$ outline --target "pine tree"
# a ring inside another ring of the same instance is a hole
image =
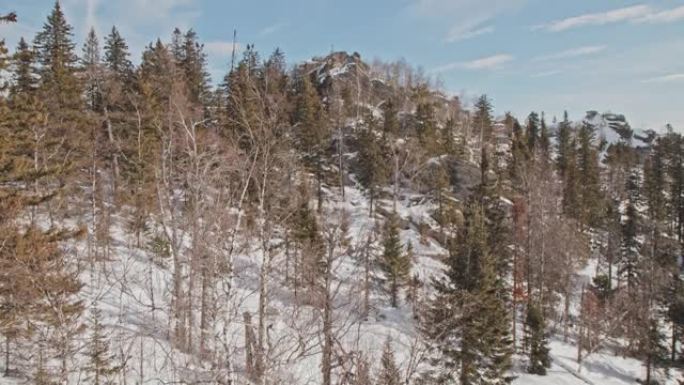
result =
[[[667,157],[667,174],[670,180],[668,198],[668,215],[672,224],[675,236],[681,245],[684,245],[684,140],[680,134],[673,131],[667,134],[666,159]]]
[[[630,293],[635,294],[638,286],[640,263],[640,246],[637,239],[638,233],[638,213],[636,208],[639,203],[639,192],[638,194],[639,184],[638,176],[634,170],[628,178],[626,189],[628,193],[628,200],[624,215],[625,218],[622,227],[622,233],[621,256],[619,274],[626,280],[628,289]]]
[[[645,202],[647,204],[649,216],[652,221],[657,224],[664,220],[666,215],[666,201],[665,192],[667,191],[666,180],[666,166],[664,162],[664,147],[659,139],[644,162],[643,171],[644,174],[643,187]]]
[[[599,158],[598,151],[594,143],[595,139],[595,129],[585,122],[578,134],[578,151],[577,155],[578,175],[578,185],[583,186],[579,190],[580,213],[582,222],[587,225],[594,226],[598,226],[603,213],[603,204],[599,171]]]
[[[576,140],[573,138],[568,148],[567,161],[565,172],[565,176],[563,180],[563,198],[562,202],[564,214],[571,218],[580,219],[580,211],[581,213],[579,187],[580,179],[577,161]]]
[[[673,364],[677,359],[677,345],[684,329],[684,283],[678,274],[673,274],[672,281],[667,294],[667,315],[671,324],[671,341],[670,360]]]
[[[549,155],[550,145],[550,138],[548,128],[546,123],[544,114],[542,113],[541,121],[540,124],[540,128],[539,147],[545,160],[548,159]]]
[[[665,346],[665,338],[661,330],[661,326],[657,317],[650,317],[646,329],[646,333],[641,339],[643,354],[645,360],[646,372],[645,384],[657,384],[658,382],[653,379],[656,368],[664,366],[664,364],[667,360],[667,349]]]
[[[101,110],[103,101],[102,88],[102,80],[101,63],[99,43],[95,30],[92,27],[89,32],[83,48],[83,56],[81,61],[84,71],[86,77],[84,86],[86,98],[86,103],[89,109],[96,112]]]
[[[183,51],[181,60],[178,65],[184,73],[188,91],[191,102],[202,105],[206,103],[208,98],[210,79],[207,69],[207,57],[203,45],[198,42],[196,32],[190,28],[183,36],[182,51]]]
[[[450,155],[458,155],[456,153],[455,132],[456,124],[454,119],[450,118],[446,122],[443,130],[442,131],[442,144],[444,153]]]
[[[170,52],[174,59],[177,66],[181,65],[185,58],[185,54],[183,34],[181,30],[177,26],[172,33],[171,42],[169,48]]]
[[[525,322],[527,335],[526,338],[526,343],[529,347],[529,365],[527,369],[529,373],[540,375],[546,375],[546,369],[550,367],[550,363],[548,343],[547,337],[545,333],[545,324],[542,312],[537,306],[529,303]]]
[[[383,135],[394,135],[398,134],[400,126],[398,115],[397,107],[394,100],[390,98],[385,101],[382,107],[383,115]]]
[[[38,85],[37,80],[38,74],[37,76],[35,65],[35,53],[22,37],[19,42],[13,57],[13,78],[12,85],[10,89],[10,98],[19,94],[27,95],[34,93]]]
[[[390,286],[391,306],[398,307],[398,294],[399,288],[409,277],[411,266],[411,261],[406,253],[404,253],[399,234],[399,218],[395,212],[386,220],[383,238],[383,254],[380,262],[380,266],[388,278]]]
[[[380,363],[380,372],[377,374],[376,385],[399,385],[402,383],[400,370],[397,366],[391,344],[389,336],[384,345],[383,351]]]
[[[280,48],[276,48],[264,65],[264,70],[268,84],[266,86],[268,95],[272,97],[279,96],[285,97],[288,90],[289,82],[289,78],[287,74],[287,65],[284,52]]]
[[[416,122],[416,130],[418,138],[422,146],[430,153],[436,150],[435,146],[437,138],[436,136],[437,130],[437,123],[435,115],[435,106],[431,101],[425,100],[416,106],[416,112],[415,116]]]
[[[375,201],[381,191],[382,186],[385,184],[389,176],[389,168],[385,157],[386,151],[381,141],[376,134],[377,122],[370,114],[366,119],[366,128],[360,131],[358,135],[359,149],[357,159],[357,173],[359,181],[364,188],[368,191],[369,199],[369,215],[372,215]]]
[[[423,331],[438,352],[435,364],[441,368],[437,381],[454,382],[457,377],[461,384],[504,384],[510,381],[506,374],[511,365],[512,343],[510,336],[510,320],[504,301],[499,297],[500,289],[496,273],[496,263],[493,255],[489,253],[485,223],[482,206],[476,202],[470,202],[465,211],[465,224],[457,239],[451,241],[449,247],[450,254],[447,263],[446,279],[434,282],[438,295],[431,303],[430,308],[422,322]]]
[[[539,115],[535,112],[531,112],[527,118],[526,135],[527,140],[528,148],[531,153],[534,153],[536,149],[540,146],[540,136],[539,132],[540,128],[540,122]]]
[[[98,308],[93,308],[89,322],[90,336],[86,355],[89,363],[85,368],[89,375],[88,380],[94,385],[114,385],[112,378],[118,371],[118,368],[113,363],[116,359],[115,355],[110,353],[109,342],[105,333],[104,327],[101,322],[101,312]]]
[[[41,88],[45,98],[49,101],[47,104],[53,112],[62,115],[80,109],[81,92],[79,81],[76,75],[78,58],[74,52],[75,46],[72,40],[73,28],[66,20],[58,0],[56,1],[53,9],[42,29],[37,35],[34,41],[34,46],[37,56],[37,60],[40,65],[39,72],[41,79]]]
[[[330,133],[325,125],[323,116],[324,110],[318,94],[309,77],[305,75],[300,78],[299,85],[298,94],[296,102],[294,123],[297,128],[297,140],[301,150],[304,154],[304,160],[316,177],[317,185],[318,210],[322,210],[322,203],[323,164],[330,138]]]
[[[557,158],[556,159],[556,166],[561,178],[565,179],[567,170],[568,170],[570,161],[569,157],[572,150],[570,147],[572,143],[571,123],[568,118],[568,114],[565,110],[563,121],[559,124],[558,129],[556,145]]]
[[[485,220],[489,253],[494,256],[496,273],[498,278],[497,285],[501,288],[500,298],[507,299],[509,290],[505,286],[511,270],[511,254],[510,250],[511,236],[510,228],[511,224],[508,217],[508,209],[500,197],[500,189],[498,177],[490,164],[488,160],[488,153],[486,148],[482,150],[481,169],[481,183],[476,192],[476,198],[482,206]]]
[[[132,86],[134,73],[133,65],[129,58],[130,56],[128,45],[115,26],[113,26],[110,33],[105,40],[104,53],[104,61],[107,68],[124,90],[128,89]]]
[[[23,109],[15,108],[8,112],[5,108],[5,100],[1,100],[0,114],[6,114],[5,124],[0,126],[0,217],[0,274],[0,326],[8,347],[16,339],[29,337],[29,324],[32,328],[41,327],[57,330],[55,345],[63,356],[63,375],[66,370],[66,355],[71,352],[67,338],[73,336],[71,332],[78,332],[78,328],[72,328],[76,323],[82,309],[80,302],[74,298],[81,286],[60,247],[60,242],[79,236],[81,231],[53,227],[46,229],[40,228],[31,212],[40,214],[38,209],[54,198],[59,191],[43,181],[62,172],[58,166],[36,168],[34,161],[35,144],[33,134],[27,127],[45,124],[45,113],[34,107],[41,105],[27,106]],[[11,104],[21,100],[23,92],[12,95]],[[9,356],[6,356],[6,369],[9,370]]]
[[[302,186],[299,193],[299,204],[297,209],[294,213],[291,224],[293,240],[301,252],[301,261],[295,263],[301,266],[296,266],[300,274],[309,288],[315,288],[319,278],[322,273],[321,266],[325,250],[319,227],[314,213],[309,206],[310,199],[308,191]],[[299,278],[295,276],[295,281]]]
[[[493,109],[492,104],[487,95],[481,95],[475,104],[474,109],[475,111],[473,116],[472,125],[473,129],[479,134],[481,143],[488,142],[492,139],[493,119],[492,115],[493,113]]]

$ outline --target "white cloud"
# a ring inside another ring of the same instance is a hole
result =
[[[229,41],[212,41],[204,43],[205,51],[210,55],[221,57],[226,57],[231,56],[234,48],[233,42]],[[238,53],[241,51],[241,46],[238,42],[235,45],[235,52]]]
[[[482,35],[491,33],[495,30],[493,26],[477,27],[470,29],[465,28],[458,26],[454,26],[448,33],[445,40],[450,43],[471,39]]]
[[[422,17],[442,17],[451,18],[456,17],[463,20],[474,19],[482,20],[484,16],[498,14],[505,11],[516,8],[528,1],[526,0],[413,0],[409,6],[408,10]]]
[[[506,54],[498,54],[469,61],[461,62],[454,62],[435,68],[429,72],[436,73],[442,73],[458,69],[473,70],[493,70],[501,68],[507,63],[511,62],[514,58],[513,56]]]
[[[682,20],[684,20],[684,5],[676,8],[671,9],[652,13],[642,17],[642,18],[636,20],[637,22],[642,23],[650,23],[654,24],[663,23],[670,23]]]
[[[543,29],[552,32],[559,32],[575,28],[586,26],[595,26],[627,22],[635,24],[662,24],[671,23],[684,20],[684,6],[663,10],[658,10],[646,4],[643,4],[602,12],[586,14],[553,21],[549,23],[533,27],[533,30]]]
[[[562,73],[564,71],[558,70],[549,70],[551,71],[546,71],[534,74],[529,77],[533,78],[543,78],[548,77]]]
[[[288,24],[288,23],[283,22],[279,22],[272,25],[266,27],[259,31],[259,36],[265,36],[270,35],[285,28]]]
[[[671,74],[652,78],[644,80],[643,82],[646,83],[667,83],[684,81],[684,73],[674,73],[676,74]]]
[[[559,32],[584,26],[593,26],[610,24],[628,21],[633,21],[644,16],[652,13],[653,9],[647,5],[637,5],[628,7],[616,9],[604,12],[586,14],[553,21],[549,23],[535,27],[534,29],[543,29],[552,32]]]
[[[556,60],[573,58],[592,55],[605,51],[607,47],[603,45],[599,46],[586,46],[570,49],[563,51],[545,55],[539,56],[533,59],[533,61],[549,61]]]
[[[449,26],[443,40],[450,43],[472,38],[493,32],[494,28],[490,25],[492,20],[503,13],[512,11],[519,8],[529,0],[411,0],[406,10],[411,16],[429,20]]]

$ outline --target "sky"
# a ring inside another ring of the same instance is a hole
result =
[[[239,46],[252,43],[265,57],[277,47],[283,49],[290,64],[337,50],[359,52],[365,60],[380,59],[386,61],[404,59],[438,81],[445,92],[461,96],[467,105],[478,95],[485,93],[492,99],[497,113],[510,111],[522,119],[532,110],[545,112],[548,117],[561,116],[566,109],[574,119],[580,119],[588,109],[625,114],[633,127],[661,129],[668,122],[684,132],[684,0],[648,0],[636,1],[614,0],[60,0],[68,20],[74,27],[76,40],[80,45],[91,26],[103,37],[115,24],[127,40],[137,63],[144,46],[158,37],[167,42],[174,27],[195,29],[208,52],[210,71],[214,80],[222,78],[229,66],[234,28]],[[5,0],[0,3],[0,13],[15,11],[19,16],[19,24],[0,26],[0,35],[12,49],[21,35],[30,40],[41,27],[55,0]]]

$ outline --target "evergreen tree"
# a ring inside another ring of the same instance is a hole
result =
[[[572,140],[571,123],[568,118],[568,114],[565,110],[563,121],[559,124],[558,129],[556,147],[557,156],[556,161],[556,166],[559,173],[560,177],[564,179],[568,170],[570,161],[569,157],[571,150]]]
[[[398,307],[398,293],[400,285],[404,283],[409,277],[411,266],[411,261],[408,254],[404,253],[399,234],[399,218],[395,212],[386,220],[383,238],[383,254],[380,262],[380,266],[388,278],[390,286],[391,306]]]
[[[465,224],[458,238],[450,242],[447,264],[446,279],[434,282],[438,295],[432,302],[429,310],[422,324],[424,333],[438,352],[435,364],[441,368],[437,381],[452,382],[457,378],[461,384],[504,384],[510,381],[506,374],[509,368],[512,351],[510,335],[510,319],[504,302],[500,297],[494,256],[489,253],[483,209],[479,203],[472,202],[467,205],[465,216]]]
[[[482,142],[487,142],[492,139],[493,119],[492,115],[493,113],[493,109],[492,104],[487,95],[481,95],[476,102],[474,107],[475,111],[473,116],[472,125],[473,129],[478,133]]]
[[[82,63],[86,77],[84,86],[87,106],[92,111],[99,111],[102,107],[102,82],[101,63],[99,41],[93,28],[91,28],[89,32],[85,43],[83,49]]]
[[[671,324],[671,341],[670,360],[673,364],[677,359],[677,344],[682,335],[682,331],[684,331],[684,283],[679,275],[675,273],[672,278],[673,283],[669,288],[667,306],[667,315]]]
[[[683,248],[684,246],[684,140],[681,135],[672,131],[667,134],[666,147],[667,171],[667,175],[670,181],[669,185],[668,204],[669,210],[667,211],[675,236]]]
[[[376,134],[377,121],[370,114],[366,119],[366,128],[360,131],[358,135],[359,149],[357,158],[358,178],[362,186],[368,191],[369,197],[369,215],[372,215],[374,202],[381,191],[382,186],[385,184],[389,176],[389,170],[385,155],[387,151]]]
[[[104,61],[106,66],[123,89],[127,89],[132,85],[134,73],[133,65],[129,58],[130,56],[128,45],[115,26],[113,26],[110,33],[105,40],[104,53]]]
[[[550,363],[548,343],[547,337],[545,333],[545,324],[542,312],[539,308],[533,304],[529,304],[525,321],[527,334],[526,339],[526,343],[529,347],[529,365],[527,369],[529,373],[540,375],[546,375],[546,369],[550,367]]]
[[[577,163],[577,147],[576,140],[573,138],[568,148],[567,161],[565,172],[565,176],[563,180],[563,212],[571,218],[578,219],[580,218],[580,197],[579,188],[580,178]]]
[[[579,197],[581,219],[584,224],[592,226],[598,226],[603,213],[603,205],[599,171],[599,159],[598,150],[594,144],[595,138],[595,129],[585,122],[578,134],[578,151],[577,155],[578,175],[578,185],[581,186]]]
[[[656,368],[664,366],[667,361],[667,349],[665,345],[665,338],[661,330],[661,326],[657,317],[650,317],[647,322],[648,322],[645,335],[641,339],[643,354],[645,360],[646,372],[645,384],[657,384],[658,382],[653,379]]]
[[[391,344],[391,340],[388,338],[385,343],[380,363],[381,367],[376,380],[376,385],[399,385],[402,383],[400,370],[397,366]]]
[[[531,153],[534,153],[537,147],[540,146],[540,136],[539,132],[540,128],[540,122],[539,115],[535,112],[531,112],[527,118],[526,135],[527,140],[528,148]]]
[[[416,130],[418,138],[423,147],[430,153],[435,150],[437,127],[437,123],[435,115],[435,105],[430,101],[427,100],[418,104],[416,111]]]
[[[286,95],[289,84],[289,79],[286,73],[287,69],[287,65],[284,52],[280,48],[276,48],[266,62],[264,71],[268,82],[266,86],[268,95],[272,96]]]
[[[443,130],[442,131],[443,135],[442,144],[444,153],[451,155],[455,155],[456,150],[455,137],[455,128],[456,124],[453,118],[449,118],[446,122]]]
[[[637,238],[638,234],[638,213],[636,208],[639,203],[639,195],[638,191],[639,185],[638,176],[634,170],[629,177],[626,189],[628,193],[628,200],[624,215],[625,218],[622,227],[622,236],[620,268],[619,273],[626,280],[628,289],[632,295],[636,293],[639,276],[640,260],[640,246]]]
[[[542,113],[541,121],[540,124],[540,128],[539,147],[542,153],[542,155],[546,160],[549,156],[550,142],[550,138],[548,130],[546,123],[544,114]]]
[[[56,1],[53,9],[42,29],[37,35],[34,41],[34,47],[37,56],[37,60],[40,65],[39,70],[41,81],[41,88],[51,110],[62,115],[67,112],[79,109],[81,97],[80,85],[76,75],[78,58],[74,52],[75,46],[72,40],[72,27],[66,20],[58,0]]]
[[[12,85],[10,89],[10,98],[19,94],[27,95],[34,93],[38,85],[37,80],[38,76],[36,72],[35,63],[35,53],[22,37],[19,42],[13,57],[13,78]]]
[[[488,160],[487,150],[483,148],[480,168],[481,170],[481,183],[476,192],[476,196],[483,209],[483,213],[485,220],[489,253],[493,255],[497,277],[496,285],[501,289],[499,294],[501,299],[507,299],[509,290],[506,287],[511,268],[511,254],[510,250],[511,232],[510,230],[511,224],[508,217],[508,209],[505,204],[499,196],[500,190],[498,177],[491,167]]]
[[[227,74],[221,87],[226,104],[225,113],[222,117],[226,129],[224,135],[235,139],[243,150],[250,151],[254,144],[254,128],[259,126],[258,106],[261,90],[259,82],[261,78],[261,68],[258,62],[259,56],[252,45],[247,45],[240,62]]]
[[[206,68],[207,66],[207,57],[203,45],[198,42],[196,32],[190,28],[183,36],[182,55],[181,60],[178,64],[184,73],[188,91],[191,102],[198,104],[206,104],[209,91],[210,78]]]
[[[644,173],[643,187],[645,202],[648,207],[648,213],[651,220],[656,224],[664,220],[666,215],[666,201],[665,192],[667,191],[666,180],[666,167],[664,161],[664,147],[658,139],[656,144],[647,157],[643,166],[643,175]]]
[[[400,126],[398,115],[397,107],[393,98],[388,98],[385,102],[382,107],[383,115],[383,135],[394,135],[398,134]]]
[[[304,154],[304,160],[308,166],[313,172],[316,178],[318,189],[318,206],[319,212],[322,208],[322,200],[323,164],[330,138],[330,133],[325,124],[323,115],[324,111],[318,93],[313,85],[309,76],[303,75],[299,81],[299,85],[295,109],[295,116],[294,123],[297,128],[297,140],[301,150]]]
[[[309,206],[310,198],[308,191],[302,186],[299,193],[299,204],[297,209],[292,217],[291,227],[293,240],[301,252],[299,272],[304,279],[305,283],[311,288],[315,287],[322,272],[322,263],[325,250],[323,241],[315,214]]]
[[[184,61],[185,57],[185,51],[183,35],[182,31],[177,27],[175,27],[172,33],[171,41],[169,49],[175,61],[176,65],[180,66],[183,61]]]
[[[69,329],[76,323],[82,309],[81,303],[75,298],[81,287],[76,274],[72,270],[60,246],[63,241],[79,236],[81,232],[52,226],[46,229],[38,225],[35,215],[60,193],[58,184],[45,183],[64,171],[58,165],[35,167],[35,145],[34,134],[30,127],[38,129],[46,123],[45,113],[37,99],[25,97],[25,91],[16,88],[9,103],[18,106],[20,101],[31,101],[31,104],[21,104],[21,108],[6,109],[6,99],[0,99],[0,114],[4,123],[0,127],[0,242],[3,246],[0,250],[0,329],[6,340],[6,347],[21,338],[28,338],[32,329],[41,328],[56,331],[53,345],[63,356],[70,353],[71,332],[79,329]],[[6,358],[6,371],[11,367],[9,354]]]
[[[517,119],[512,122],[511,143],[511,152],[510,159],[508,163],[508,171],[510,180],[514,183],[515,186],[524,186],[523,178],[529,164],[530,156],[523,130]]]
[[[96,308],[92,308],[91,315],[89,324],[90,332],[89,346],[86,354],[89,362],[85,369],[90,374],[88,379],[94,385],[114,385],[113,376],[117,373],[118,369],[113,363],[116,359],[115,355],[111,354],[109,348],[109,342],[105,333],[104,327],[101,322],[101,311]]]

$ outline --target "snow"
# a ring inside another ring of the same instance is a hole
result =
[[[243,359],[245,353],[243,312],[251,312],[255,326],[259,299],[258,290],[259,272],[263,257],[255,245],[245,244],[245,249],[234,259],[236,274],[229,297],[220,289],[217,312],[223,320],[215,325],[213,343],[231,347],[221,353],[232,358],[233,373],[214,369],[199,357],[182,353],[170,343],[167,332],[170,321],[167,316],[170,301],[171,279],[170,260],[159,264],[149,250],[136,248],[133,238],[123,230],[124,218],[114,218],[117,225],[113,229],[113,260],[96,264],[94,271],[84,271],[81,277],[86,285],[82,294],[86,303],[101,308],[112,352],[128,361],[125,373],[127,383],[136,383],[143,376],[147,383],[170,383],[193,380],[215,383],[217,376],[232,376],[235,380],[244,372]],[[341,337],[340,343],[348,351],[363,351],[376,371],[384,341],[390,337],[399,366],[407,367],[420,346],[413,311],[402,295],[400,307],[388,307],[388,296],[381,284],[383,275],[375,268],[368,318],[364,320],[358,310],[362,299],[363,266],[357,253],[341,254],[334,267],[337,292],[335,299],[335,327]],[[277,255],[273,262],[269,303],[267,307],[269,341],[273,342],[272,356],[279,364],[269,369],[289,384],[320,384],[320,309],[300,303],[303,298],[295,299],[291,288],[283,282],[283,255]],[[572,335],[567,343],[554,336],[550,344],[552,363],[547,376],[530,375],[525,372],[525,357],[514,356],[514,385],[579,385],[592,384],[621,385],[632,384],[644,374],[642,363],[634,359],[618,357],[607,351],[600,351],[587,356],[581,368],[576,363],[577,350]],[[413,273],[429,286],[432,277],[439,277],[445,268],[441,260],[448,252],[433,239],[422,237],[416,225],[424,223],[436,230],[437,225],[431,215],[437,206],[422,196],[401,190],[396,212],[409,225],[400,232],[403,244],[412,243],[415,257]],[[347,186],[344,201],[336,189],[326,189],[328,210],[345,212],[349,218],[352,249],[357,249],[366,243],[372,230],[384,220],[381,216],[368,216],[368,201],[361,189]],[[597,270],[597,259],[590,259],[578,273],[578,286],[590,283]],[[15,385],[25,383],[19,379],[0,378],[0,385]],[[669,378],[663,378],[661,384],[676,385],[677,374]],[[378,206],[392,208],[392,200],[379,200]],[[579,295],[574,295],[572,311],[577,313]],[[85,244],[77,244],[80,253],[84,253]],[[83,357],[71,367],[83,366]],[[380,248],[377,238],[371,247]],[[72,383],[78,383],[76,374]]]

